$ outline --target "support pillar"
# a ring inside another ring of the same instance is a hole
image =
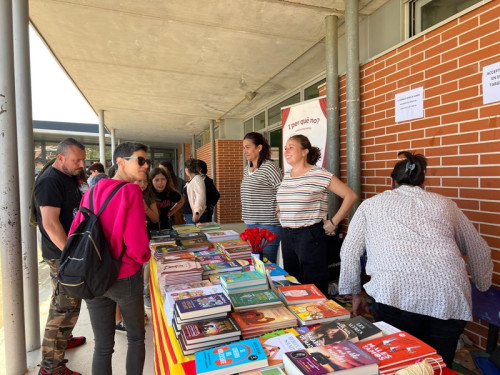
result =
[[[196,158],[196,136],[194,135],[192,135],[191,148],[191,158]]]
[[[215,151],[216,153],[215,146],[215,120],[212,120],[210,124],[210,130],[209,128],[210,138],[210,143],[211,149],[210,156],[211,168],[211,172],[212,176],[210,177],[214,180],[214,184],[216,184],[216,178]],[[218,209],[215,206],[214,209],[212,220],[216,221],[217,214],[216,210]]]
[[[361,196],[361,170],[360,127],[360,89],[359,54],[359,0],[350,0],[346,2],[346,14],[345,18],[346,26],[347,72],[346,70],[347,132],[347,153],[348,173],[347,180],[349,185],[360,198]],[[359,204],[359,199],[350,213],[351,218]]]
[[[340,130],[339,107],[339,89],[338,66],[338,16],[330,15],[325,18],[326,34],[325,40],[326,50],[326,70],[327,112],[327,169],[340,179]],[[329,218],[333,217],[340,207],[340,199],[337,195],[329,192]]]
[[[18,150],[18,171],[19,181],[22,257],[23,263],[24,317],[26,332],[26,350],[31,351],[40,348],[40,317],[38,285],[38,264],[36,234],[36,229],[29,224],[29,217],[32,187],[34,183],[34,143],[33,138],[30,63],[29,40],[29,9],[28,0],[12,1],[13,9],[14,51],[16,106]]]
[[[185,166],[186,154],[186,150],[185,143],[182,143],[181,148],[181,159],[179,167],[179,174],[184,180],[186,179],[184,167]]]
[[[23,290],[23,278],[21,241],[18,166],[15,91],[13,38],[12,0],[0,0],[0,148],[0,159],[2,174],[0,181],[0,242],[2,289],[4,303],[3,308],[5,347],[5,358],[4,369],[13,375],[23,375],[27,369],[26,347],[24,321]]]
[[[100,110],[98,111],[99,119],[99,145],[100,163],[106,166],[105,149],[105,135],[104,114],[104,110]]]
[[[111,164],[113,164],[114,160],[114,151],[116,147],[115,129],[113,127],[111,130]]]

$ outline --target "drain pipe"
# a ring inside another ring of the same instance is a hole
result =
[[[360,83],[359,60],[359,0],[350,0],[345,2],[346,6],[346,37],[347,59],[346,86],[347,108],[347,160],[348,172],[347,181],[349,185],[360,198],[361,196],[361,164],[360,157],[361,153],[360,144]],[[350,219],[361,202],[358,200],[351,211],[349,215]]]
[[[326,65],[327,119],[327,169],[336,176],[340,178],[340,131],[339,108],[339,89],[338,66],[338,17],[334,15],[330,15],[325,18],[326,38],[325,36],[326,54]],[[340,207],[340,198],[335,194],[329,192],[329,218],[333,217]]]

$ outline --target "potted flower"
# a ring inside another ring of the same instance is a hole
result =
[[[273,233],[267,229],[263,228],[254,227],[245,229],[245,231],[240,234],[240,238],[245,241],[250,245],[252,251],[252,255],[255,256],[255,255],[260,259],[262,259],[262,254],[264,249],[268,244],[272,242],[277,238],[277,234]]]

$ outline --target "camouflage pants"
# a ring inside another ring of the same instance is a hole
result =
[[[50,273],[53,291],[46,325],[42,345],[42,358],[41,367],[51,373],[60,371],[64,368],[67,361],[64,357],[68,340],[72,338],[72,331],[78,319],[80,311],[81,300],[67,296],[58,287],[58,281],[57,277],[60,261],[59,259],[43,259],[50,266]]]

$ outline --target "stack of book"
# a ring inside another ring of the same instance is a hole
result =
[[[160,290],[164,289],[166,285],[183,283],[202,280],[202,266],[195,260],[188,259],[186,260],[178,260],[159,263],[157,267],[157,273]]]
[[[245,338],[259,336],[265,333],[280,329],[288,328],[297,326],[297,318],[284,306],[280,306],[276,307],[270,307],[238,312],[232,312],[231,315],[240,327],[242,331],[242,337]]]
[[[258,271],[249,271],[245,272],[234,272],[230,273],[222,274],[220,278],[220,282],[222,286],[226,291],[228,295],[241,292],[248,292],[253,291],[264,290],[268,289],[267,278]]]
[[[309,302],[316,302],[326,300],[325,295],[313,284],[298,284],[300,285],[281,286],[277,288],[278,294],[285,304],[290,305]]]
[[[184,355],[189,355],[201,350],[231,342],[240,340],[241,336],[241,330],[232,318],[228,317],[222,317],[224,318],[209,319],[205,319],[195,322],[182,324],[180,327],[180,332],[178,337],[181,348]]]
[[[358,342],[359,338],[345,323],[336,321],[325,324],[323,324],[298,336],[298,338],[303,344],[307,348],[315,347],[345,341]]]
[[[159,236],[155,237],[152,237],[150,241],[150,246],[165,245],[174,245],[176,244],[176,240],[174,237],[166,236]]]
[[[180,239],[180,244],[187,249],[191,250],[192,251],[203,251],[208,250],[213,248],[213,244],[203,237],[198,237],[200,238]],[[189,232],[192,233],[197,233],[195,232]]]
[[[208,280],[202,280],[200,281],[196,281],[192,282],[175,284],[167,285],[162,290],[164,291],[163,296],[165,297],[167,292],[182,291],[194,288],[198,288],[206,286],[209,286],[214,285]]]
[[[205,232],[206,231],[220,230],[221,228],[219,223],[215,222],[206,222],[202,223],[197,223],[196,226],[198,229]]]
[[[214,263],[218,263],[230,260],[224,255],[217,250],[213,249],[210,249],[208,250],[195,251],[194,254],[196,258],[201,265],[205,264]]]
[[[205,264],[201,266],[203,271],[203,279],[207,279],[209,275],[216,274],[221,274],[230,272],[241,271],[243,267],[248,264],[248,262],[244,263],[244,261],[240,260],[230,260],[221,262]]]
[[[407,367],[417,362],[429,358],[433,358],[428,362],[435,370],[444,366],[442,357],[436,354],[436,350],[419,339],[403,331],[399,332],[358,343],[357,344],[359,347],[374,357],[379,361],[379,370],[381,374],[388,375],[396,373],[400,369]]]
[[[192,287],[188,287],[182,290],[174,290],[165,292],[164,310],[168,323],[172,322],[174,311],[176,301],[185,299],[205,296],[218,293],[224,293],[223,288],[219,285],[204,285],[202,286]],[[176,285],[182,285],[181,283]]]
[[[150,248],[153,254],[153,258],[156,260],[161,260],[164,256],[166,254],[172,253],[183,252],[187,250],[187,249],[182,246],[177,245],[177,242],[172,244],[154,245],[150,244]]]
[[[217,231],[210,231],[205,233],[208,240],[212,242],[228,241],[229,240],[239,239],[239,235],[236,231],[232,230],[219,230]]]
[[[250,259],[251,255],[251,248],[246,241],[239,239],[233,239],[235,240],[222,241],[218,241],[217,244],[218,249],[228,257],[231,259]]]
[[[335,373],[341,375],[378,375],[378,369],[377,360],[351,342],[346,341],[339,343],[289,352],[285,353],[283,360],[285,369],[288,375],[318,375]]]
[[[323,299],[317,302],[311,302],[292,304],[287,307],[296,315],[299,320],[300,325],[312,325],[331,322],[338,320],[350,319],[350,312],[339,304],[332,300]]]
[[[262,290],[248,292],[244,292],[234,293],[229,295],[234,311],[243,311],[262,308],[266,307],[277,306],[282,306],[283,304],[279,297],[278,297],[274,291],[270,289]]]
[[[178,233],[187,232],[191,232],[193,231],[196,232],[200,230],[193,224],[180,224],[178,225],[173,225],[172,228]]]
[[[232,343],[226,345],[197,352],[195,353],[196,375],[211,375],[234,374],[267,366],[267,358],[261,344],[257,338],[254,339],[244,340]]]
[[[226,317],[231,310],[231,304],[225,293],[217,293],[177,300],[174,304],[173,315],[173,328],[178,333],[182,324],[189,323],[205,319],[210,319]]]
[[[373,323],[368,320],[362,316],[357,316],[350,319],[343,321],[347,326],[350,329],[358,336],[359,342],[361,342],[369,340],[383,336],[383,333],[381,329]]]
[[[177,239],[182,242],[183,241],[191,239],[192,240],[199,239],[205,241],[203,242],[208,242],[207,238],[203,232],[201,231],[187,231],[183,232],[179,232]]]
[[[178,233],[173,229],[163,229],[159,230],[151,230],[150,232],[151,238],[161,237],[166,236],[170,236],[168,237],[174,238],[176,237]]]

